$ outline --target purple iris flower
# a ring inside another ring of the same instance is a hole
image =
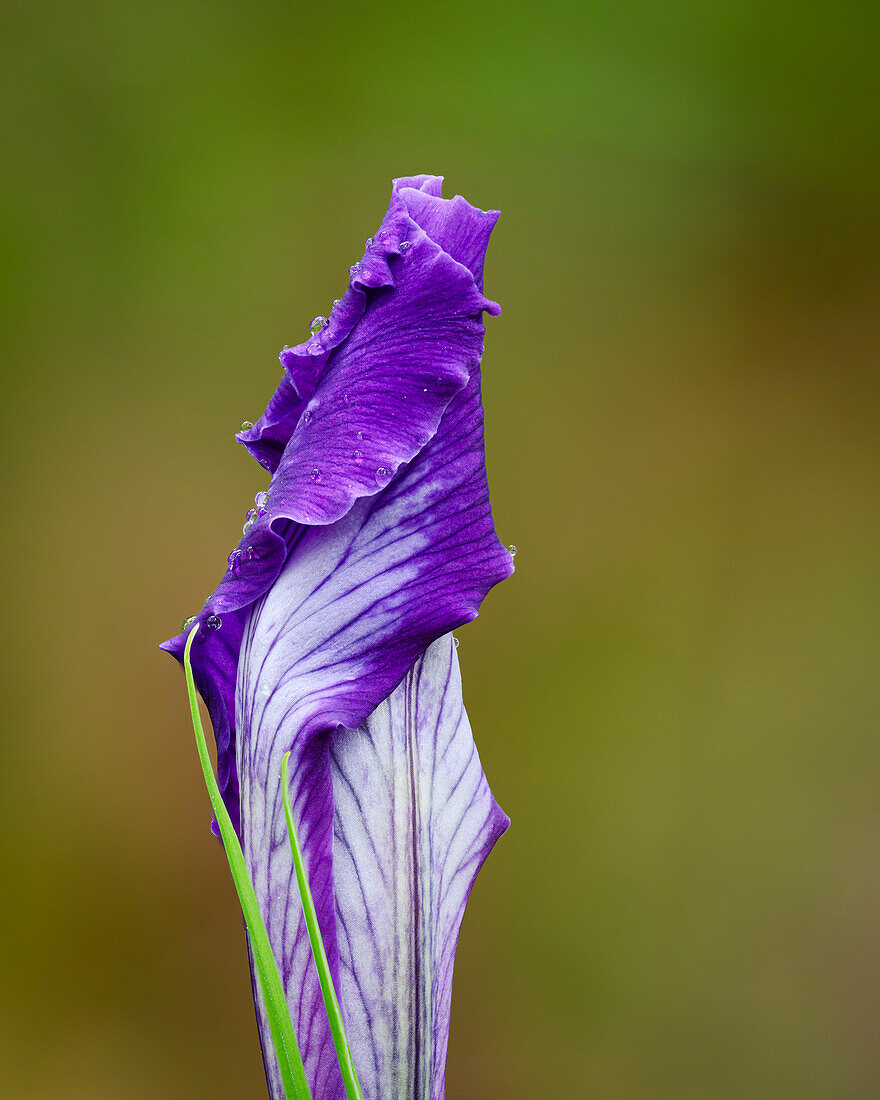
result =
[[[328,318],[315,318],[311,339],[280,354],[285,373],[261,418],[237,437],[272,476],[267,494],[260,494],[224,576],[198,617],[200,630],[191,654],[196,682],[211,715],[217,742],[219,783],[240,839],[281,974],[314,1100],[344,1100],[345,1094],[305,930],[286,832],[279,778],[282,755],[291,750],[290,794],[317,913],[365,1100],[436,1100],[443,1097],[454,954],[464,907],[480,865],[509,822],[488,788],[463,706],[458,661],[450,630],[475,618],[487,590],[513,572],[512,557],[494,531],[485,472],[480,377],[484,313],[500,312],[482,293],[482,262],[498,212],[483,212],[459,197],[443,200],[439,176],[395,179],[389,208]],[[270,1095],[283,1097],[259,989],[255,996]],[[185,633],[162,646],[182,660]]]

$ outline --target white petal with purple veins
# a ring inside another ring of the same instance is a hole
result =
[[[459,927],[473,882],[486,856],[509,822],[488,788],[463,705],[458,657],[450,634],[432,644],[398,686],[358,730],[339,730],[311,747],[290,778],[295,813],[355,1063],[366,1100],[439,1100],[443,1097],[453,966]],[[250,779],[264,770],[257,761],[241,760],[244,849],[283,977],[294,1023],[315,1100],[343,1100],[344,1096],[301,913],[283,822],[279,825],[280,794],[262,800],[263,785]],[[271,774],[288,738],[283,717],[267,750]],[[332,854],[328,862],[320,853],[321,818],[329,809],[332,815]],[[274,1100],[283,1096],[271,1056],[266,1069]],[[271,713],[284,691],[261,700]],[[258,1013],[266,1047],[267,1025],[261,1004]]]
[[[358,731],[335,734],[330,748],[335,805],[333,859],[339,950],[340,983],[349,1039],[365,1097],[377,1100],[443,1097],[454,953],[465,905],[480,865],[509,822],[492,795],[481,766],[463,705],[457,654],[450,634],[434,643],[386,702],[382,703]]]

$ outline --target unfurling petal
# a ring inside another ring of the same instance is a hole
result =
[[[317,805],[311,800],[316,774],[320,773],[324,799],[332,804],[333,836],[329,860],[332,893],[323,893],[322,922],[325,944],[333,936],[332,966],[345,1017],[347,1033],[365,1100],[439,1100],[443,1098],[453,965],[459,927],[473,882],[485,857],[509,823],[486,783],[462,701],[457,655],[450,634],[431,645],[399,685],[357,730],[340,730],[330,736],[292,777],[291,796],[300,806],[300,836],[314,826]],[[281,792],[251,817],[250,769],[243,764],[246,849],[282,974],[313,1093],[319,1100],[341,1100],[344,1096],[303,924],[296,907],[292,863],[275,826]],[[272,1100],[282,1096],[275,1066],[267,1059]],[[261,1031],[267,1028],[261,1006]]]
[[[325,328],[311,340],[281,353],[287,371],[262,417],[238,438],[273,475],[269,491],[229,559],[230,566],[197,618],[203,628],[192,656],[197,685],[207,704],[217,737],[219,778],[225,801],[237,825],[238,787],[234,695],[241,637],[252,605],[270,589],[306,528],[335,523],[367,500],[395,489],[395,475],[433,449],[454,462],[449,436],[460,429],[466,434],[459,449],[469,453],[464,474],[480,481],[482,516],[474,531],[474,543],[487,542],[486,517],[495,561],[470,579],[462,577],[460,614],[449,617],[449,607],[409,650],[408,663],[393,662],[397,677],[387,681],[389,691],[420,652],[439,634],[473,618],[484,594],[512,570],[491,526],[483,460],[479,376],[483,331],[481,313],[499,311],[481,292],[483,256],[497,213],[480,211],[462,199],[441,200],[439,177],[423,176],[396,180],[388,211],[360,261],[353,266],[348,288]],[[456,480],[430,471],[420,490],[425,500],[456,491]],[[181,660],[185,638],[183,633],[162,646]]]

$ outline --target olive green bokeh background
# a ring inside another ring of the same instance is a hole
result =
[[[0,977],[0,1094],[22,1100],[260,1098],[263,1088],[236,902],[209,820],[178,668],[155,648],[212,590],[263,474],[231,438],[241,419],[255,419],[278,377],[277,350],[304,337],[310,316],[327,310],[384,209],[392,175],[443,172],[448,191],[501,211],[485,282],[505,312],[488,323],[485,377],[488,463],[499,535],[519,547],[517,575],[488,597],[480,620],[460,632],[466,698],[488,777],[515,824],[486,865],[464,923],[456,977],[448,1089],[450,1100],[553,1098],[871,1098],[880,1094],[880,745],[877,398],[880,201],[878,10],[873,3],[327,3],[109,2],[3,3],[3,461],[5,512]]]

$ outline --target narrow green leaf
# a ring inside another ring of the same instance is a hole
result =
[[[196,623],[187,637],[184,654],[184,666],[193,726],[201,765],[206,785],[240,903],[262,992],[286,1100],[312,1100],[285,996],[282,982],[236,832],[221,795],[210,761],[191,667],[190,650],[200,627]]]
[[[287,752],[283,757],[281,775],[283,801],[288,832],[304,916],[333,1040],[345,1087],[348,1100],[363,1100],[363,1095],[359,1084],[345,1030],[340,1007],[333,981],[300,848],[289,797],[288,760],[291,753]]]

